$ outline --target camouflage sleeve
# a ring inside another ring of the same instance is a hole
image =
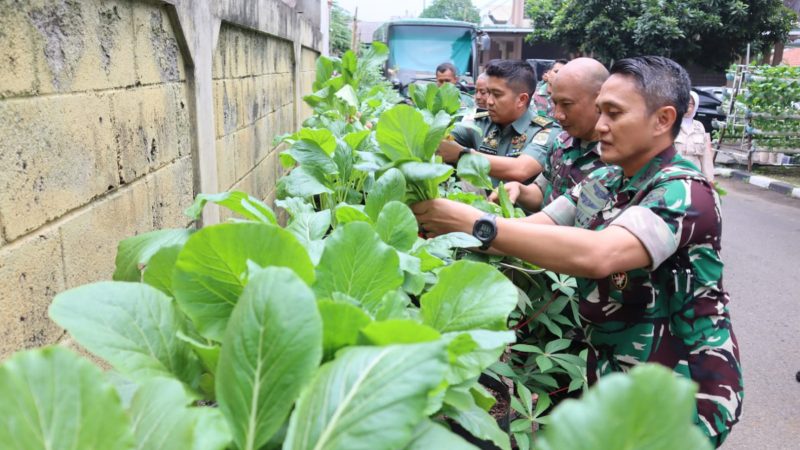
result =
[[[457,143],[465,147],[475,149],[479,148],[479,139],[480,137],[477,131],[459,124],[456,124],[451,133],[451,135]]]
[[[538,175],[533,182],[533,184],[534,184],[539,187],[539,188],[543,194],[545,193],[547,188],[550,183],[548,179],[545,175],[546,168],[545,166],[545,171]]]

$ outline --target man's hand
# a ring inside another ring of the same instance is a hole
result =
[[[460,152],[465,148],[456,142],[448,140],[442,140],[437,150],[437,152],[442,158],[445,162],[452,164],[457,163],[459,156]]]
[[[411,206],[411,208],[415,215],[427,238],[429,238],[452,232],[460,232],[471,233],[475,222],[484,214],[482,211],[465,204],[445,199],[435,199],[417,203]]]
[[[504,184],[505,189],[512,204],[516,203],[519,197],[524,186],[522,183],[513,181]],[[498,187],[489,196],[488,200],[499,204],[499,200]]]

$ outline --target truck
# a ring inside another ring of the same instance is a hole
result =
[[[435,81],[435,68],[443,62],[450,62],[457,68],[459,77],[459,88],[466,91],[474,87],[474,78],[479,70],[479,51],[489,48],[490,43],[488,35],[475,24],[467,22],[444,19],[399,19],[385,23],[373,33],[373,40],[385,43],[389,49],[389,55],[385,69],[386,78],[392,82],[401,93],[405,95],[408,85],[417,81]]]

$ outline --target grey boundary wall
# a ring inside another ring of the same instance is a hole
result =
[[[60,342],[72,345],[62,331],[46,317],[53,295],[78,285],[111,278],[118,240],[156,229],[194,225],[182,214],[197,193],[239,189],[270,202],[274,201],[276,179],[282,174],[273,137],[297,129],[308,112],[300,98],[311,91],[315,58],[322,52],[322,0],[0,0],[0,361],[16,350]],[[225,220],[217,208],[206,208],[200,226]]]

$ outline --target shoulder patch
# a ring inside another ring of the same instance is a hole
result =
[[[484,112],[479,112],[474,115],[474,119],[478,119],[487,118],[489,117],[489,112],[487,111],[482,111]]]
[[[540,130],[533,138],[531,143],[536,144],[542,146],[546,145],[548,141],[549,137],[549,133],[544,130]]]
[[[533,123],[540,126],[540,127],[544,127],[548,126],[553,123],[553,120],[545,117],[536,115],[532,119],[532,123]]]

